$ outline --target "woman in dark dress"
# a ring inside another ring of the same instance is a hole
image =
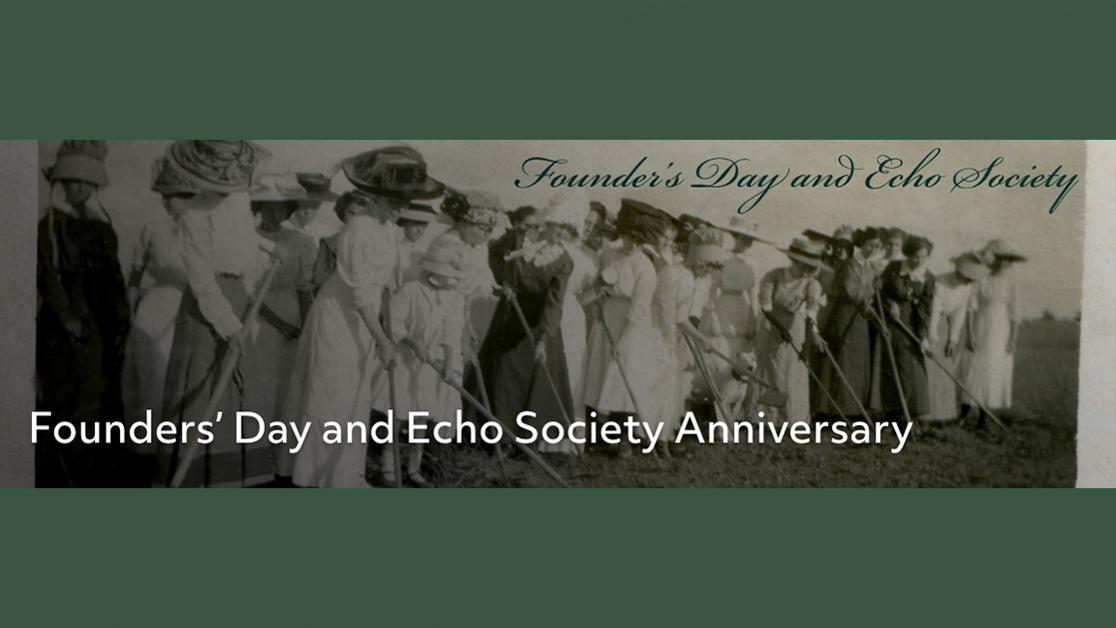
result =
[[[844,383],[831,362],[822,355],[821,378],[829,394],[838,405],[835,409],[828,397],[820,394],[816,400],[820,412],[827,415],[842,413],[848,417],[861,415],[861,403],[865,408],[869,405],[872,386],[873,351],[869,308],[873,306],[876,289],[877,274],[870,261],[880,249],[881,244],[878,229],[870,227],[856,231],[852,237],[853,253],[838,266],[828,294],[830,306],[822,334],[849,386]]]
[[[479,353],[479,359],[494,414],[502,420],[512,422],[520,411],[531,410],[537,414],[536,426],[551,420],[561,421],[573,407],[561,330],[563,297],[574,265],[564,247],[550,235],[540,241],[529,244],[521,232],[493,244],[490,256],[496,281],[503,289],[488,333]],[[516,309],[517,303],[530,329],[529,334]]]
[[[53,413],[52,420],[75,421],[119,418],[122,414],[120,375],[123,362],[123,346],[129,330],[130,312],[122,270],[118,258],[118,239],[97,192],[109,183],[104,163],[109,146],[102,140],[65,140],[59,148],[56,163],[44,172],[50,184],[50,204],[38,225],[37,285],[39,301],[36,334],[37,407]],[[121,447],[83,445],[79,441],[66,445],[42,441],[36,447],[36,485],[41,486],[100,486],[120,484],[124,478],[114,477],[111,469],[123,452]]]
[[[930,415],[929,392],[925,352],[930,346],[930,320],[935,294],[935,276],[925,267],[934,246],[929,240],[918,236],[909,236],[902,245],[903,260],[890,262],[882,273],[880,291],[886,315],[895,365],[893,370],[890,357],[884,355],[880,384],[884,412],[892,416],[902,411],[903,405],[900,395],[900,388],[908,410],[912,419],[925,419]],[[916,338],[911,337],[896,321],[901,322]]]

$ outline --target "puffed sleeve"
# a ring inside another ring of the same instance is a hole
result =
[[[215,271],[212,263],[213,251],[213,229],[209,213],[204,211],[189,211],[182,217],[183,253],[187,279],[202,314],[220,337],[227,338],[240,331],[242,323],[216,282]]]
[[[777,281],[777,269],[765,274],[761,280],[758,289],[757,300],[761,311],[768,312],[772,311],[773,305],[775,285]]]
[[[825,305],[826,301],[823,288],[817,279],[811,278],[806,285],[805,291],[804,310],[804,314],[806,318],[812,321],[816,321],[819,310]]]
[[[337,274],[352,289],[355,302],[358,308],[381,303],[383,290],[391,281],[396,259],[394,242],[388,234],[378,230],[380,226],[372,218],[362,216],[352,219],[342,235],[338,244]]]

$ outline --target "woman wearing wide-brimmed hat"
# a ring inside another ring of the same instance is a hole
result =
[[[937,331],[937,340],[932,347],[932,351],[939,361],[955,375],[959,375],[960,362],[968,340],[966,333],[972,326],[972,316],[976,307],[972,289],[989,274],[987,266],[975,254],[967,253],[953,258],[954,271],[937,276],[936,293],[930,326]],[[929,418],[934,421],[950,421],[959,418],[960,401],[956,382],[939,368],[934,368],[928,373],[931,409]]]
[[[892,355],[883,359],[879,381],[882,409],[886,416],[895,417],[908,413],[911,419],[924,421],[930,417],[929,381],[925,353],[935,343],[937,330],[931,326],[931,315],[935,306],[936,276],[925,267],[933,250],[933,243],[920,236],[908,236],[902,245],[903,261],[891,261],[880,276],[880,294],[890,338],[884,337],[883,342],[889,344]],[[908,329],[900,328],[899,322]]]
[[[175,323],[184,293],[188,287],[182,248],[181,220],[198,188],[169,165],[165,157],[160,155],[153,163],[153,178],[151,189],[161,196],[165,215],[144,225],[133,251],[133,260],[128,279],[129,296],[134,305],[134,318],[126,349],[122,381],[124,396],[125,417],[133,421],[143,418],[147,409],[161,412],[168,362],[174,339]],[[141,455],[154,454],[154,445],[132,445]],[[149,285],[142,287],[145,279],[149,279]]]
[[[771,270],[761,279],[757,295],[758,306],[764,314],[764,320],[760,323],[757,344],[757,375],[787,395],[784,408],[762,406],[767,420],[807,420],[811,418],[810,395],[810,381],[808,367],[798,356],[806,353],[807,332],[816,340],[820,339],[816,321],[817,313],[824,303],[824,294],[816,275],[824,265],[825,245],[802,238],[795,238],[786,249],[781,249],[791,261],[791,265]]]
[[[104,163],[109,147],[102,140],[68,140],[61,142],[54,165],[43,172],[50,184],[49,205],[38,225],[37,281],[39,304],[36,332],[36,372],[38,387],[37,409],[52,411],[57,420],[78,420],[118,416],[121,412],[120,375],[130,310],[118,254],[118,239],[97,192],[109,183]],[[43,442],[36,446],[36,483],[41,486],[73,486],[100,485],[115,482],[101,473],[108,464],[95,460],[106,447],[95,448],[79,444],[65,445]]]
[[[599,309],[591,322],[585,371],[585,404],[602,415],[613,414],[623,416],[651,413],[654,385],[669,356],[653,321],[652,304],[657,284],[657,272],[644,247],[659,247],[674,227],[672,218],[660,209],[635,199],[623,199],[615,224],[621,245],[602,249],[598,285]],[[630,448],[622,445],[619,453],[630,452]],[[653,420],[651,415],[637,418]]]
[[[974,288],[975,308],[971,343],[962,359],[965,387],[987,407],[992,409],[1011,408],[1013,387],[1012,383],[1019,311],[1019,295],[1015,275],[1011,272],[1014,264],[1027,260],[1011,242],[997,239],[989,242],[981,253],[990,268],[990,274]],[[983,413],[980,418],[983,425]]]
[[[397,212],[415,199],[440,195],[443,187],[427,175],[425,162],[419,153],[408,147],[396,146],[368,151],[344,161],[344,174],[360,192],[342,199],[351,215],[336,241],[336,267],[315,298],[302,330],[282,416],[303,418],[311,422],[307,443],[295,457],[293,483],[307,487],[367,487],[365,463],[368,444],[360,442],[332,445],[322,440],[326,421],[367,420],[373,410],[375,374],[394,361],[395,348],[381,324],[384,293],[398,288],[401,276]]]
[[[216,389],[218,373],[227,354],[247,347],[250,331],[242,321],[250,307],[249,291],[265,268],[260,262],[262,241],[257,235],[247,195],[255,168],[269,155],[248,140],[178,140],[166,150],[166,164],[177,175],[197,187],[181,219],[182,246],[188,286],[176,319],[174,340],[168,364],[162,420],[191,421],[214,420],[203,415]],[[248,486],[272,478],[272,460],[267,446],[247,448],[236,442],[236,422],[225,419],[214,425],[213,440],[194,461],[184,459],[186,445],[159,445],[155,484],[170,482],[180,464],[189,464],[183,486]],[[245,407],[242,387],[230,383],[216,403],[223,417],[232,417]],[[253,357],[250,352],[242,352],[238,368],[243,369]]]
[[[837,368],[822,354],[819,376],[828,395],[820,394],[812,398],[816,411],[826,415],[853,417],[861,414],[861,409],[871,406],[874,372],[874,319],[870,313],[875,304],[877,273],[873,261],[882,247],[879,229],[872,227],[866,227],[852,232],[850,240],[854,251],[837,267],[827,295],[828,312],[823,322],[819,323],[822,335],[837,364]],[[837,369],[845,376],[843,381]],[[835,408],[830,397],[838,404]]]

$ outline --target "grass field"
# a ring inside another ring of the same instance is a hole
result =
[[[1075,441],[1077,418],[1077,379],[1080,327],[1077,322],[1038,320],[1021,324],[1014,376],[1014,408],[1000,415],[1011,430],[1007,435],[993,426],[983,431],[955,425],[914,433],[901,454],[891,454],[888,446],[778,445],[690,445],[684,455],[660,463],[648,455],[619,460],[604,454],[587,453],[584,463],[558,455],[546,458],[575,486],[600,487],[1073,487],[1076,472]],[[436,452],[443,468],[441,486],[495,487],[505,485],[495,458],[474,449]],[[508,486],[551,486],[555,483],[525,459],[507,460]]]

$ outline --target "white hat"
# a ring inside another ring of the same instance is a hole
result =
[[[283,202],[288,201],[305,202],[310,200],[306,190],[299,182],[296,176],[292,173],[266,173],[254,176],[249,192],[251,201],[256,202],[276,201]]]
[[[736,215],[731,218],[727,224],[723,224],[718,226],[722,230],[738,235],[769,244],[774,244],[769,240],[758,236],[758,224],[753,222],[751,223],[745,220],[744,216]]]
[[[589,203],[587,199],[571,194],[558,194],[550,200],[543,214],[544,220],[549,223],[567,226],[573,229],[576,234],[580,235],[589,212]]]

